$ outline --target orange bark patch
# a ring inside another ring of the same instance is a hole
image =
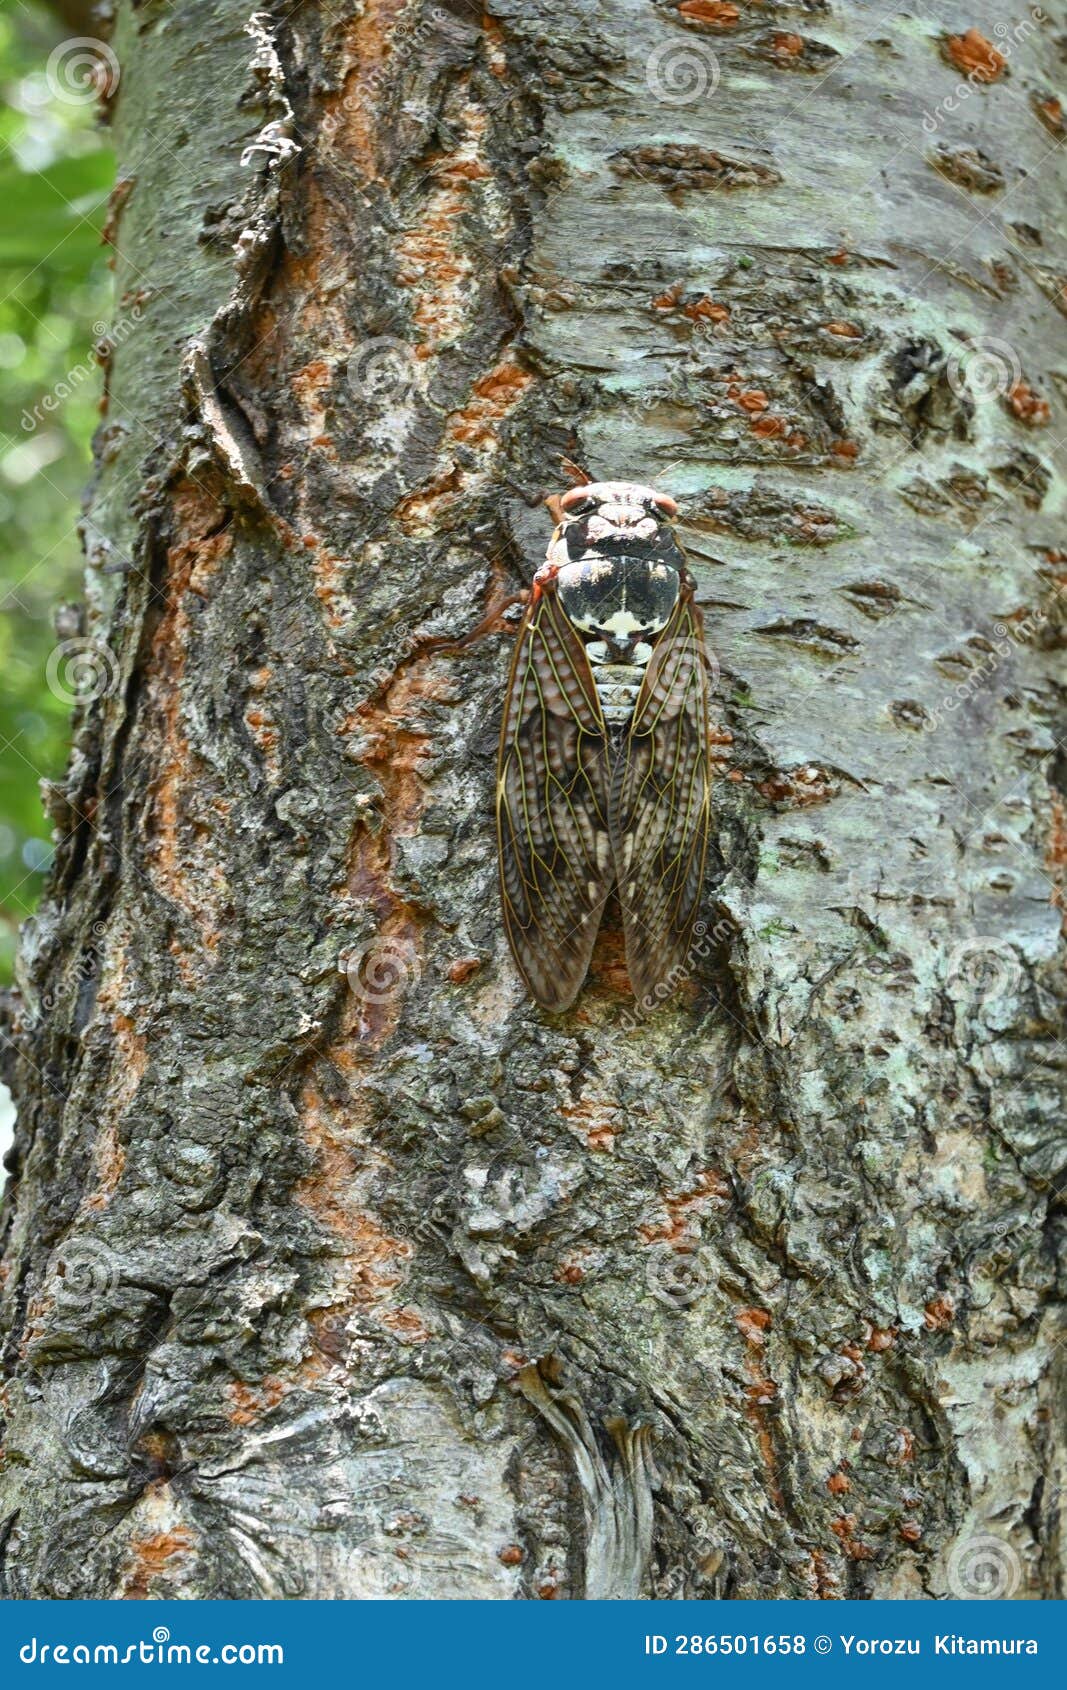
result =
[[[735,1320],[747,1343],[761,1348],[766,1342],[766,1335],[773,1322],[773,1318],[769,1311],[756,1307],[740,1310],[735,1316]]]
[[[826,331],[836,337],[847,338],[858,338],[861,334],[860,329],[850,322],[835,320],[826,325]]]
[[[965,34],[949,36],[944,40],[944,52],[951,63],[971,80],[983,84],[988,84],[998,80],[1007,67],[1007,60],[977,28],[970,28]]]
[[[947,1296],[938,1296],[926,1304],[924,1311],[924,1323],[929,1331],[944,1331],[952,1328],[955,1312],[953,1300]]]
[[[494,75],[501,77],[506,73],[507,65],[504,43],[505,37],[503,27],[487,12],[482,13],[482,29],[488,67]]]
[[[273,1375],[267,1375],[256,1388],[237,1380],[232,1381],[227,1387],[226,1394],[232,1405],[229,1416],[232,1423],[243,1427],[251,1424],[279,1403],[286,1393],[286,1387],[281,1379]]]
[[[837,1600],[840,1596],[840,1585],[835,1573],[827,1566],[825,1553],[819,1549],[811,1552],[811,1583],[813,1587],[812,1594],[817,1600]]]
[[[908,1427],[897,1429],[892,1444],[887,1452],[886,1458],[889,1465],[898,1467],[910,1464],[914,1458],[914,1435]]]
[[[734,1318],[746,1344],[746,1369],[750,1381],[745,1393],[745,1414],[754,1429],[767,1480],[769,1493],[778,1509],[785,1505],[777,1473],[777,1460],[767,1408],[777,1395],[777,1385],[766,1370],[763,1354],[767,1334],[772,1324],[770,1311],[754,1307],[738,1311]]]
[[[534,377],[509,356],[475,383],[469,403],[449,418],[443,442],[445,449],[462,445],[469,455],[471,447],[481,453],[482,462],[476,470],[465,468],[450,458],[447,467],[428,483],[406,496],[397,507],[397,519],[404,531],[413,534],[436,532],[448,509],[478,474],[484,475],[499,448],[499,426],[518,403]]]
[[[1035,96],[1033,102],[1034,108],[1039,118],[1048,131],[1058,138],[1062,138],[1067,130],[1062,102],[1054,96]]]
[[[174,524],[182,538],[168,549],[165,606],[154,633],[147,670],[148,695],[162,726],[148,852],[152,875],[163,894],[188,914],[198,928],[205,953],[214,952],[222,929],[216,912],[225,890],[224,876],[208,845],[220,815],[207,813],[195,761],[182,726],[182,687],[190,635],[187,595],[207,598],[211,580],[232,548],[231,531],[218,528],[226,513],[196,486],[183,482],[173,496]],[[192,978],[191,959],[177,948],[186,978]]]
[[[444,513],[455,501],[465,484],[465,476],[458,463],[454,463],[424,485],[406,496],[397,506],[396,517],[399,524],[406,533],[428,535],[437,531]]]
[[[448,439],[470,445],[481,445],[494,436],[497,426],[509,413],[533,380],[531,373],[523,369],[510,356],[475,383],[470,400],[463,410],[452,414],[448,426]]]
[[[368,744],[361,762],[374,776],[382,791],[381,807],[385,826],[372,831],[358,821],[350,861],[349,890],[357,898],[369,902],[382,918],[394,911],[397,901],[390,884],[392,863],[391,842],[398,836],[409,836],[415,833],[426,799],[420,771],[430,744],[428,733],[413,725],[412,718],[422,702],[446,699],[449,695],[448,682],[412,665],[399,670],[382,699],[369,703],[354,711],[354,722]]]
[[[117,239],[118,227],[124,210],[137,181],[136,175],[127,175],[118,178],[108,200],[106,217],[101,233],[101,244],[114,245]]]
[[[731,28],[738,22],[740,15],[739,7],[728,0],[682,0],[677,9],[681,15],[694,21],[708,24],[718,28]]]
[[[826,1487],[829,1492],[834,1495],[846,1493],[851,1490],[851,1481],[845,1473],[835,1472],[826,1480]]]
[[[1013,415],[1019,420],[1029,426],[1044,426],[1050,421],[1050,408],[1048,402],[1024,380],[1018,380],[1006,394],[1006,402]]]
[[[805,765],[798,769],[780,772],[757,784],[757,790],[771,802],[787,805],[791,808],[805,808],[826,802],[835,795],[836,789],[832,776],[828,772],[813,765]]]
[[[889,1349],[896,1343],[896,1332],[895,1328],[881,1329],[873,1326],[867,1339],[867,1348],[874,1353],[879,1353]]]
[[[432,1334],[420,1315],[412,1307],[403,1307],[382,1312],[378,1315],[382,1325],[403,1343],[425,1343]]]
[[[300,1104],[305,1141],[314,1155],[314,1169],[294,1188],[297,1199],[343,1243],[344,1255],[337,1269],[332,1311],[371,1310],[384,1322],[400,1312],[394,1293],[402,1281],[413,1249],[409,1243],[390,1234],[366,1204],[364,1191],[386,1164],[369,1156],[361,1128],[368,1106],[355,1091],[344,1107],[326,1099],[312,1077],[304,1088]],[[331,1316],[335,1325],[338,1317],[335,1311]]]
[[[277,726],[271,713],[262,700],[270,682],[273,672],[264,665],[251,675],[249,684],[252,696],[245,708],[244,721],[250,736],[261,754],[267,779],[270,784],[276,784],[281,774],[279,758],[277,754],[280,737]]]
[[[469,103],[462,112],[463,136],[455,152],[438,160],[433,169],[434,187],[415,224],[401,236],[397,244],[397,282],[415,293],[413,319],[422,336],[416,355],[426,359],[457,338],[468,322],[473,301],[474,258],[462,248],[456,227],[465,209],[472,182],[487,173],[479,152],[488,122],[485,109]]]
[[[577,1101],[569,1101],[560,1105],[560,1113],[569,1127],[582,1134],[590,1150],[603,1152],[612,1150],[619,1113],[618,1100],[583,1094]]]
[[[726,322],[730,317],[730,310],[726,305],[714,301],[705,295],[698,300],[682,307],[683,315],[694,320],[706,319],[717,323]]]
[[[126,1600],[147,1600],[153,1593],[153,1588],[160,1578],[172,1570],[171,1562],[186,1555],[192,1548],[195,1540],[191,1528],[179,1524],[167,1531],[154,1533],[131,1541],[129,1548],[132,1567],[125,1579],[122,1594]]]
[[[84,1208],[95,1213],[105,1209],[119,1185],[126,1161],[125,1150],[118,1140],[117,1125],[113,1119],[101,1126],[93,1145],[93,1164],[96,1177],[96,1188],[85,1200]]]
[[[715,1170],[702,1170],[695,1173],[683,1190],[663,1196],[664,1220],[643,1224],[639,1229],[639,1235],[645,1244],[665,1242],[683,1252],[691,1250],[700,1237],[700,1216],[710,1205],[718,1205],[730,1197],[729,1187],[722,1175]]]
[[[856,1515],[842,1515],[830,1523],[830,1529],[840,1540],[843,1552],[850,1559],[859,1561],[872,1558],[874,1552],[870,1546],[856,1538],[857,1520]]]
[[[679,310],[682,315],[694,321],[707,320],[719,323],[729,320],[730,312],[728,307],[703,295],[688,303],[684,299],[684,291],[681,283],[677,283],[651,301],[652,308],[663,313]]]
[[[583,1247],[579,1247],[562,1258],[554,1274],[555,1279],[562,1283],[573,1285],[581,1283],[586,1276],[585,1261],[589,1253]]]
[[[332,383],[333,373],[331,366],[324,360],[317,358],[293,374],[291,378],[292,387],[297,396],[305,403],[312,399],[317,400],[322,393]]]
[[[345,41],[345,59],[352,67],[345,77],[340,103],[340,112],[350,158],[372,179],[378,176],[378,141],[381,132],[379,106],[387,66],[392,53],[392,38],[397,24],[407,5],[407,0],[366,0],[347,26]]]
[[[775,54],[784,57],[796,57],[804,51],[804,42],[802,37],[794,33],[784,32],[776,32],[772,39],[772,48]]]
[[[119,1184],[125,1167],[125,1151],[119,1139],[119,1127],[138,1091],[148,1064],[148,1043],[130,1018],[119,1009],[126,984],[127,954],[121,941],[112,949],[107,947],[99,965],[100,984],[96,1003],[97,1015],[110,1027],[111,1075],[106,1091],[108,1112],[101,1121],[93,1148],[92,1173],[93,1188],[83,1203],[86,1210],[98,1212],[106,1208]]]
[[[463,984],[482,967],[482,961],[480,957],[475,956],[455,961],[449,967],[447,971],[449,980],[455,984]]]
[[[323,607],[328,624],[335,628],[344,625],[345,616],[339,605],[343,592],[346,560],[321,549],[317,554],[312,564],[315,596]]]

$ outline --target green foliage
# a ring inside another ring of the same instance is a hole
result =
[[[4,429],[0,436],[0,979],[9,978],[17,923],[33,910],[50,853],[49,826],[40,806],[38,780],[60,775],[67,757],[69,704],[49,690],[47,660],[57,642],[51,619],[56,604],[79,596],[81,561],[76,529],[101,385],[91,352],[110,316],[110,278],[100,234],[114,164],[97,124],[96,107],[84,89],[59,88],[46,74],[49,56],[65,36],[54,13],[22,2],[0,8],[0,79],[5,102],[0,117],[0,379],[5,393]]]

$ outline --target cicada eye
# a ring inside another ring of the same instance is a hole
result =
[[[576,514],[584,514],[596,508],[596,501],[588,497],[581,487],[571,489],[562,496],[560,502],[561,509],[569,515]]]

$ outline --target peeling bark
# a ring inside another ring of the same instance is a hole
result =
[[[1054,19],[1004,39],[993,0],[877,20],[858,0],[606,0],[598,7],[386,0],[252,16],[234,0],[123,3],[118,18],[116,306],[144,314],[115,352],[85,533],[90,618],[117,676],[77,719],[50,895],[25,935],[5,1061],[20,1113],[5,1210],[2,1579],[11,1596],[767,1597],[971,1594],[980,1576],[1015,1598],[1061,1595],[1062,1356],[1055,1328],[1062,1172],[1064,775],[1062,486],[1051,453],[1064,421]],[[507,630],[449,655],[433,642],[470,630],[537,565],[562,456],[675,493],[717,656],[715,844],[703,947],[680,999],[638,1025],[610,918],[574,1012],[552,1019],[523,1000],[496,915],[490,797]]]

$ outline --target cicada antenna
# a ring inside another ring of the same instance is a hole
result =
[[[508,611],[519,605],[525,606],[531,598],[530,589],[524,589],[518,593],[508,596],[494,605],[477,625],[461,636],[435,636],[419,643],[421,653],[459,652],[487,635],[508,630],[506,623],[501,627],[501,620]]]
[[[561,461],[561,469],[573,486],[589,485],[593,479],[590,474],[571,459],[564,457]]]
[[[565,457],[561,458],[561,471],[572,486],[580,486],[589,485],[593,479],[591,475],[570,458]],[[555,493],[546,496],[544,503],[550,514],[554,524],[559,524],[563,514],[560,502],[562,495]]]

